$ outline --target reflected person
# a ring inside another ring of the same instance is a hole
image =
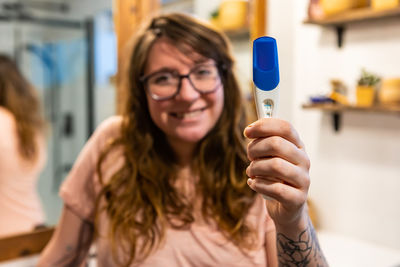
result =
[[[246,128],[245,107],[234,72],[234,63],[227,38],[218,31],[198,20],[184,14],[168,14],[156,17],[136,34],[131,51],[128,70],[122,77],[127,82],[122,87],[126,96],[122,115],[109,118],[101,124],[84,147],[60,190],[64,203],[61,219],[51,240],[42,254],[38,266],[77,266],[83,262],[92,243],[96,244],[98,266],[242,266],[291,266],[327,266],[308,215],[306,202],[309,185],[309,160],[299,136],[288,122],[277,119],[258,120]],[[274,199],[266,201],[256,192],[266,195]]]
[[[0,136],[0,237],[8,236],[30,231],[44,224],[44,214],[37,190],[37,181],[46,161],[45,121],[41,109],[41,104],[36,91],[22,74],[12,59],[6,55],[0,54],[0,123],[1,127]]]

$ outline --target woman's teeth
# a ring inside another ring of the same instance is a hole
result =
[[[200,115],[203,110],[196,110],[196,111],[180,113],[172,113],[179,119],[183,119],[196,117],[196,116]]]

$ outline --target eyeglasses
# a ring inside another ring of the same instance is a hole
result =
[[[146,90],[154,100],[165,100],[173,98],[180,92],[182,79],[187,78],[194,89],[201,94],[205,94],[214,92],[220,86],[221,82],[218,67],[214,64],[203,64],[195,66],[187,75],[181,75],[175,70],[161,70],[143,77],[140,79]]]

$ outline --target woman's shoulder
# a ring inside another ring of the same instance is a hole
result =
[[[122,123],[122,116],[116,115],[115,115],[106,119],[100,123],[97,127],[95,131],[94,136],[103,137],[116,137],[120,134]]]
[[[122,118],[121,116],[112,116],[102,121],[99,125],[98,125],[86,144],[85,146],[85,150],[90,150],[91,152],[97,154],[94,152],[100,153],[108,144],[114,140],[119,138],[121,134]]]
[[[8,143],[10,141],[10,137],[15,135],[16,127],[16,121],[14,116],[12,112],[7,109],[3,107],[0,107],[0,119],[1,131],[1,135],[4,137],[1,139],[7,140]],[[6,138],[4,138],[5,136],[6,134]]]
[[[14,125],[15,123],[15,118],[12,112],[5,108],[0,106],[0,121],[3,129],[3,126],[8,124],[10,125]]]

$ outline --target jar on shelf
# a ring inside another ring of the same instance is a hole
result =
[[[394,8],[399,7],[400,3],[400,0],[371,0],[371,7],[376,10],[383,10],[390,9]]]
[[[225,0],[221,2],[219,9],[218,23],[220,27],[224,30],[228,31],[232,31],[242,29],[248,26],[248,18],[249,2],[246,0]]]
[[[378,96],[380,104],[385,105],[400,105],[400,78],[393,78],[389,79],[385,79],[383,80],[381,88],[380,88]]]

